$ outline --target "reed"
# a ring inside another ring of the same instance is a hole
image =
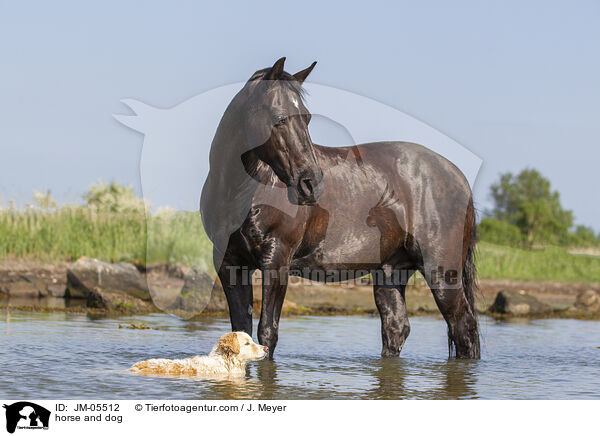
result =
[[[0,258],[20,258],[35,259],[47,262],[70,260],[74,260],[82,256],[94,257],[112,262],[125,261],[136,262],[141,264],[163,262],[179,262],[189,264],[209,265],[211,257],[211,245],[203,229],[199,214],[187,212],[171,212],[148,215],[141,211],[119,212],[97,211],[92,208],[68,206],[50,210],[31,208],[22,211],[14,209],[0,211]]]

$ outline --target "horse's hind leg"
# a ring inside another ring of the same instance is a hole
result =
[[[480,350],[478,326],[476,315],[468,300],[462,287],[447,286],[444,282],[440,283],[434,278],[432,274],[424,274],[432,292],[437,305],[447,324],[448,329],[449,352],[451,356],[453,347],[455,351],[456,358],[477,359],[480,357]]]
[[[375,302],[379,312],[381,320],[382,348],[381,356],[385,357],[398,356],[410,332],[410,326],[407,313],[405,299],[405,283],[387,283],[383,271],[379,270],[373,274],[373,282]]]

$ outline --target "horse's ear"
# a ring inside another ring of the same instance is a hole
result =
[[[284,64],[286,59],[287,58],[283,57],[278,60],[275,63],[268,73],[265,78],[267,80],[276,80],[280,78],[284,70]]]
[[[310,73],[311,73],[315,66],[317,62],[315,61],[307,68],[301,71],[300,71],[293,75],[294,79],[302,84]]]

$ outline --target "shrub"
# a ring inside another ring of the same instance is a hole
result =
[[[520,246],[523,242],[522,234],[518,226],[489,217],[486,218],[482,219],[478,227],[478,234],[481,241],[489,242],[494,244],[516,246]]]

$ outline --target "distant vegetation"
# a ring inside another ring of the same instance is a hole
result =
[[[83,204],[58,206],[48,191],[34,194],[35,204],[20,210],[13,206],[0,211],[0,258],[29,259],[51,262],[74,260],[82,256],[89,256],[112,262],[127,261],[144,265],[163,262],[170,262],[212,268],[212,245],[204,232],[199,213],[178,211],[164,208],[151,212],[129,187],[99,182],[91,187],[83,196]],[[600,257],[569,254],[567,250],[576,247],[600,247],[599,237],[590,229],[580,226],[572,229],[573,218],[571,213],[562,209],[557,193],[551,191],[549,183],[533,170],[527,170],[516,176],[505,175],[491,188],[497,205],[479,224],[478,265],[481,278],[560,281],[567,282],[600,282]]]
[[[600,257],[596,256],[576,255],[570,254],[566,248],[553,246],[541,248],[528,249],[503,245],[498,245],[481,241],[478,245],[478,258],[477,265],[479,277],[489,279],[506,279],[565,282],[579,282],[596,283],[600,282]]]
[[[592,229],[581,225],[574,227],[574,217],[572,211],[564,209],[560,203],[560,197],[558,192],[551,189],[550,182],[534,169],[525,169],[517,175],[509,173],[502,174],[499,180],[491,186],[491,195],[494,201],[494,207],[480,223],[479,228],[479,234],[480,240],[513,247],[528,248],[546,246],[575,247],[583,248],[596,247],[600,248],[600,232],[597,236]]]
[[[204,232],[199,213],[176,211],[162,208],[151,214],[142,200],[134,195],[133,188],[99,182],[83,195],[85,205],[67,205],[58,207],[51,197],[50,192],[37,193],[33,196],[37,204],[27,206],[23,211],[13,207],[0,211],[0,258],[28,258],[52,262],[77,259],[82,256],[90,256],[113,262],[126,261],[140,263],[177,262],[207,266],[211,264],[212,254],[211,244]]]

